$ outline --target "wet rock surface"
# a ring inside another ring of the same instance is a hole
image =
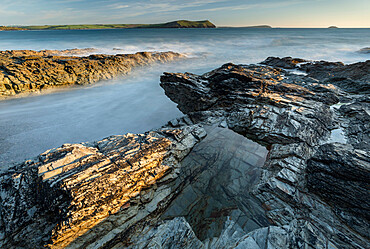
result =
[[[349,225],[365,237],[370,238],[369,224],[370,218],[370,201],[369,196],[370,186],[369,182],[370,168],[370,159],[367,153],[361,150],[355,150],[351,145],[347,145],[336,143],[331,144],[326,144],[320,147],[316,154],[309,160],[307,170],[307,182],[309,191],[318,195],[327,202],[331,204],[336,214]]]
[[[149,218],[155,220],[155,213],[165,207],[175,193],[176,186],[168,184],[176,179],[179,173],[180,162],[189,152],[194,145],[206,134],[200,126],[190,126],[181,130],[177,129],[164,129],[143,134],[129,134],[122,136],[114,136],[89,144],[70,144],[48,151],[36,158],[16,166],[1,174],[0,179],[1,206],[0,213],[1,220],[0,227],[0,248],[38,248],[44,246],[51,248],[80,248],[85,247],[98,248],[109,245],[114,238],[125,232],[131,225]]]
[[[307,73],[309,77],[311,77],[321,81],[327,84],[333,84],[350,93],[365,93],[370,94],[370,60],[363,62],[355,63],[346,65],[341,62],[313,61],[310,61],[288,57],[281,58],[277,57],[268,57],[262,64],[274,67],[289,69],[298,69]]]
[[[226,64],[220,68],[203,75],[165,73],[161,78],[161,85],[169,98],[178,104],[178,108],[187,115],[186,119],[194,123],[217,124],[230,129],[269,148],[269,155],[262,168],[263,172],[260,181],[251,192],[261,203],[271,224],[284,231],[279,236],[279,240],[284,239],[284,246],[276,246],[280,248],[366,248],[369,243],[368,228],[369,224],[368,209],[370,171],[368,163],[370,159],[368,139],[369,130],[368,123],[368,92],[358,90],[356,95],[348,93],[345,88],[331,84],[319,77],[315,78],[311,75],[297,75],[281,69],[281,65],[274,67]],[[368,62],[355,64],[350,67],[360,67],[359,75],[353,76],[356,72],[348,73],[348,77],[360,84],[364,83],[369,75],[366,70]],[[331,143],[332,133],[340,128],[344,133],[343,145]],[[318,65],[325,64],[329,67],[336,68],[344,64],[319,62]],[[289,58],[289,64],[295,64],[294,59]],[[234,248],[230,244],[221,248]],[[341,104],[341,99],[347,103]]]
[[[203,75],[187,73],[164,73],[160,84],[168,96],[186,116],[168,122],[161,129],[143,134],[114,136],[96,142],[63,146],[46,152],[34,159],[18,165],[0,174],[0,247],[13,248],[21,247],[80,248],[259,248],[367,248],[369,244],[370,193],[369,94],[356,86],[356,95],[345,87],[311,75],[297,75],[278,66],[236,65],[230,63]],[[363,69],[356,71],[362,75],[354,76],[350,72],[345,78],[359,84],[366,84],[366,62],[356,64]],[[286,59],[293,69],[304,60]],[[339,63],[317,62],[333,68],[342,67]],[[279,60],[270,57],[270,62]]]
[[[267,227],[269,223],[259,202],[250,194],[253,187],[258,184],[261,176],[262,167],[266,159],[267,152],[266,148],[235,133],[227,129],[222,128],[206,127],[207,133],[207,137],[193,148],[192,152],[182,161],[181,175],[191,175],[194,179],[190,179],[182,192],[174,199],[162,218],[167,219],[175,217],[185,217],[193,229],[198,238],[203,241],[217,239],[223,230],[226,220],[230,219],[238,229],[246,233],[260,227]]]
[[[182,55],[172,52],[163,52],[159,53],[145,52],[141,52],[134,54],[101,55],[80,56],[82,55],[95,52],[91,47],[90,49],[73,49],[60,51],[50,50],[37,51],[25,50],[0,51],[0,98],[15,95],[21,93],[37,92],[49,88],[72,85],[78,85],[91,84],[103,79],[110,79],[116,76],[129,73],[134,67],[147,65],[151,63],[160,62],[166,62],[181,58]]]
[[[370,52],[370,47],[363,47],[365,48],[361,48],[358,52],[360,53],[369,54]]]

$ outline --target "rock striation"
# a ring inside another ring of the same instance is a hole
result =
[[[153,53],[151,52],[141,52],[134,54],[128,54],[106,55],[98,54],[87,56],[70,56],[73,55],[82,55],[88,53],[94,52],[94,49],[73,49],[61,51],[49,50],[40,51],[22,50],[0,51],[0,97],[13,96],[22,93],[37,92],[54,87],[91,84],[101,80],[110,79],[119,75],[127,74],[135,67],[148,65],[157,62],[167,62],[184,57],[178,53],[170,52]]]
[[[175,129],[164,129],[136,135],[113,136],[90,144],[67,144],[55,149],[48,151],[36,158],[25,162],[0,175],[1,208],[0,213],[1,221],[0,226],[1,248],[37,248],[41,246],[46,246],[50,248],[61,248],[65,247],[78,248],[86,247],[97,248],[108,246],[110,241],[119,236],[134,224],[147,219],[155,219],[155,213],[164,208],[176,192],[169,183],[177,177],[181,161],[189,152],[206,134],[200,126],[190,126],[181,130]]]
[[[226,64],[220,68],[203,75],[165,73],[161,78],[161,85],[169,98],[178,104],[178,108],[187,115],[188,119],[195,123],[219,124],[269,148],[269,156],[264,164],[260,181],[250,193],[261,201],[272,228],[278,227],[282,232],[272,240],[281,242],[277,248],[366,248],[369,243],[368,229],[369,225],[370,147],[368,141],[369,95],[356,86],[357,94],[353,95],[345,92],[346,88],[337,87],[325,80],[320,72],[323,65],[344,77],[348,77],[356,84],[368,84],[368,61],[347,66],[342,64],[322,62],[307,64],[306,68],[312,68],[312,75],[296,75],[281,69],[283,61],[287,61],[288,68],[292,68],[303,60],[289,58],[277,59],[268,58],[264,63],[272,64],[275,59],[278,63],[277,67]],[[342,130],[346,143],[335,143],[337,130]],[[239,237],[239,244],[244,236],[250,238],[252,231]],[[217,248],[234,248],[232,243]],[[265,248],[265,246],[254,247],[249,243],[250,248]],[[347,67],[356,70],[351,72]],[[347,104],[339,103],[346,100]],[[229,236],[228,241],[234,241]],[[346,69],[341,72],[338,68]]]
[[[350,93],[363,93],[370,94],[370,60],[363,62],[355,63],[346,65],[341,62],[311,61],[289,57],[280,58],[276,57],[269,57],[260,64],[287,69],[298,69],[307,73],[308,76],[316,79],[326,84],[333,84]]]
[[[309,75],[298,75],[281,68],[286,60],[291,70],[302,63],[302,59],[270,58],[268,63],[278,62],[280,66],[242,65],[227,64],[203,75],[187,73],[163,73],[160,83],[167,96],[178,105],[184,116],[170,121],[160,129],[141,134],[131,134],[109,137],[100,141],[80,144],[70,144],[48,151],[33,159],[17,165],[0,175],[0,247],[9,248],[25,247],[74,248],[319,248],[327,249],[344,248],[367,248],[369,244],[370,204],[370,127],[369,94],[354,85],[352,90]],[[352,65],[361,76],[349,71],[340,75],[360,85],[366,83],[367,62]],[[324,64],[336,68],[337,64],[318,62],[319,68]]]

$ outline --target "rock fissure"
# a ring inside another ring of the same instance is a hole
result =
[[[368,90],[369,62],[346,65],[341,63],[315,62],[291,58],[268,58],[264,63],[270,66],[227,64],[204,75],[163,73],[160,84],[168,96],[186,116],[171,121],[159,130],[136,135],[112,136],[97,142],[64,146],[46,152],[37,158],[15,166],[0,176],[0,195],[1,201],[0,218],[0,246],[12,248],[17,246],[36,247],[43,245],[50,248],[70,247],[101,248],[293,248],[366,248],[369,243],[370,198],[369,117],[369,99]],[[330,142],[331,132],[341,126],[347,138],[343,143]],[[308,75],[296,75],[281,68],[305,70]],[[349,103],[336,108],[332,106],[342,102]],[[100,60],[101,56],[90,56],[89,59]]]

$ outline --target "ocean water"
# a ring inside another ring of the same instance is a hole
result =
[[[73,143],[97,140],[115,134],[136,133],[159,127],[169,120],[182,115],[177,109],[175,104],[170,101],[159,86],[159,78],[163,71],[203,73],[229,62],[247,64],[260,62],[269,56],[290,56],[316,60],[342,61],[347,64],[370,59],[370,55],[358,53],[359,49],[370,46],[370,29],[257,29],[235,28],[219,28],[217,29],[134,29],[112,30],[76,30],[54,31],[0,31],[0,50],[23,49],[41,50],[48,49],[97,48],[96,53],[114,54],[119,53],[132,53],[140,51],[173,51],[187,54],[188,59],[176,62],[135,69],[130,75],[89,86],[57,91],[44,95],[39,95],[23,98],[0,101],[0,168],[6,168],[13,163],[24,160],[64,143]]]

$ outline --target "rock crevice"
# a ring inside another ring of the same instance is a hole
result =
[[[27,247],[74,248],[185,248],[367,248],[369,244],[370,195],[369,96],[364,86],[369,84],[366,74],[354,76],[350,69],[358,68],[358,73],[368,72],[368,62],[349,65],[325,62],[307,62],[301,59],[271,58],[264,62],[272,66],[227,64],[204,75],[185,73],[163,73],[160,84],[168,97],[177,104],[185,116],[170,121],[160,129],[142,134],[131,134],[109,137],[100,141],[81,144],[70,144],[45,152],[38,157],[18,165],[0,175],[0,247],[15,248],[19,246]],[[308,75],[298,75],[284,69],[286,62],[289,69],[306,65]],[[334,80],[320,73],[323,68],[340,75]],[[359,84],[343,87],[345,81]]]

